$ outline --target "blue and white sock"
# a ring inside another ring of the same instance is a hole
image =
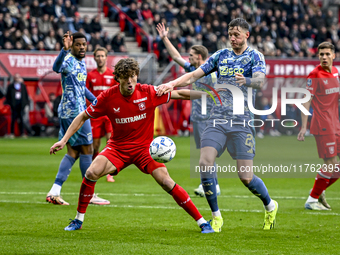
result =
[[[214,178],[202,178],[202,184],[205,194],[205,196],[210,207],[212,212],[220,211],[219,210],[217,199],[216,184],[216,179]]]
[[[60,164],[59,168],[54,184],[60,186],[60,188],[67,179],[71,171],[73,164],[75,163],[75,159],[69,155],[67,154],[65,154]],[[60,195],[60,194],[60,189],[59,192],[54,188],[52,187],[51,191],[49,192],[56,196]],[[59,194],[53,194],[58,192]]]

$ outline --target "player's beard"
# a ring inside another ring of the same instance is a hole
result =
[[[245,40],[239,44],[237,44],[233,46],[232,45],[233,50],[237,50],[235,51],[240,50],[241,50],[245,44],[247,42]]]

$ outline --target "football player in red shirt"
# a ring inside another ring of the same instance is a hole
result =
[[[116,175],[123,169],[131,164],[135,164],[143,173],[150,174],[162,188],[172,196],[179,206],[180,206],[195,220],[200,227],[202,233],[213,233],[214,231],[208,222],[203,218],[185,190],[173,181],[168,172],[164,164],[154,161],[149,154],[149,145],[153,139],[154,111],[157,106],[168,102],[170,98],[175,99],[190,99],[190,90],[178,90],[161,96],[157,96],[155,87],[151,85],[137,83],[137,78],[139,74],[138,62],[131,58],[126,59],[122,59],[116,64],[114,74],[116,80],[121,84],[118,86],[114,86],[104,92],[97,98],[97,102],[93,102],[86,110],[77,116],[68,129],[64,137],[58,142],[53,145],[50,150],[51,154],[62,149],[70,138],[83,124],[88,118],[96,118],[107,115],[111,121],[114,131],[106,146],[103,150],[96,158],[87,170],[81,186],[79,197],[76,218],[64,229],[68,231],[81,229],[84,219],[85,213],[93,193],[96,182],[99,178],[108,174]]]
[[[340,176],[337,156],[340,156],[340,128],[338,107],[339,93],[339,87],[338,70],[333,65],[333,61],[335,57],[335,46],[328,42],[323,42],[318,47],[318,52],[320,63],[308,76],[307,84],[307,88],[310,92],[312,96],[309,102],[305,103],[304,108],[309,109],[311,105],[313,109],[313,114],[311,122],[310,133],[315,136],[319,156],[324,162],[323,166],[319,171],[315,179],[315,183],[305,204],[305,209],[316,210],[331,210],[325,199],[325,190],[337,180]],[[300,141],[304,141],[304,136],[306,132],[308,116],[302,113],[302,126],[297,138]]]
[[[107,50],[103,47],[98,47],[94,52],[94,59],[98,67],[87,74],[86,87],[93,93],[95,97],[99,97],[100,93],[119,83],[114,79],[113,70],[107,67]],[[96,119],[91,119],[91,124],[93,139],[93,150],[94,148],[93,161],[99,153],[101,138],[105,136],[108,141],[112,133],[112,128],[111,123],[107,116],[104,116]],[[107,182],[113,182],[115,181],[111,175],[107,175]]]

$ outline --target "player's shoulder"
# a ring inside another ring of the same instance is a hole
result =
[[[308,77],[318,77],[323,70],[321,66],[322,65],[320,65],[316,66],[309,74]]]
[[[108,74],[113,75],[113,71],[114,73],[113,69],[107,67],[105,74]]]
[[[334,65],[332,68],[332,73],[335,77],[335,75],[339,75],[339,71],[338,70]]]
[[[66,62],[72,63],[70,62],[75,62],[76,60],[75,56],[73,55],[69,52],[65,57],[64,60]]]
[[[105,96],[103,97],[111,96],[115,94],[120,93],[119,88],[119,86],[113,86],[107,89],[102,92],[101,91],[101,95]]]
[[[157,87],[153,85],[148,84],[144,84],[138,83],[136,85],[136,90],[143,92],[150,92],[151,89],[156,91],[157,89]]]
[[[264,61],[264,57],[263,53],[262,53],[256,49],[254,49],[250,47],[247,48],[245,53],[251,56],[255,59],[261,59],[261,60],[263,59]]]
[[[90,76],[94,76],[98,73],[97,69],[95,69],[91,70],[91,71],[87,73],[88,77]]]

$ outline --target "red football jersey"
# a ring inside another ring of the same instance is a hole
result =
[[[115,86],[105,91],[97,98],[97,103],[91,105],[85,110],[89,117],[93,118],[97,118],[101,116],[107,115],[111,122],[114,132],[108,142],[109,145],[120,150],[127,150],[145,146],[148,147],[153,139],[154,128],[154,109],[158,106],[169,101],[170,97],[170,93],[160,96],[156,96],[156,87],[151,85],[137,83],[134,91],[132,95],[126,97],[121,94],[119,90],[120,86]]]
[[[319,65],[308,75],[307,84],[307,88],[310,92],[312,94],[313,100],[311,101],[311,105],[313,109],[313,113],[310,130],[311,134],[318,135],[325,135],[339,133],[340,129],[338,106],[339,92],[339,84],[338,71],[336,67],[332,67],[332,72],[330,73],[326,71]]]
[[[99,73],[97,69],[92,70],[92,71],[87,74],[86,87],[93,93],[95,97],[98,97],[100,93],[106,90],[115,85],[116,85],[120,84],[115,80],[114,79],[113,70],[107,68],[107,70],[102,74]]]

